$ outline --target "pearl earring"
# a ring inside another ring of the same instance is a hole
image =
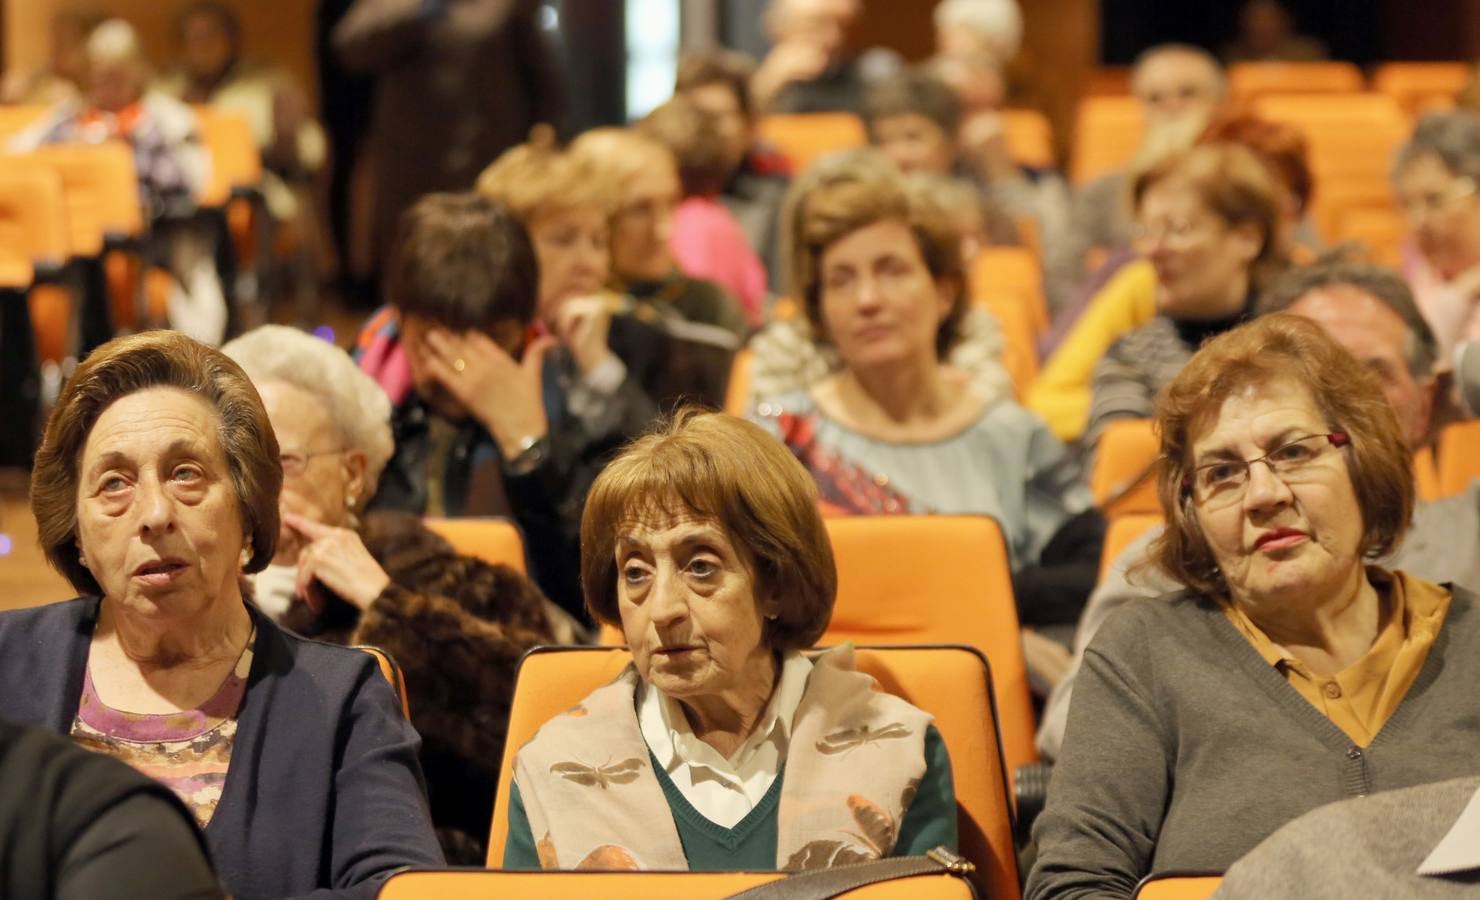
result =
[[[346,508],[350,510],[355,510],[357,503],[357,495],[351,494],[346,497]]]

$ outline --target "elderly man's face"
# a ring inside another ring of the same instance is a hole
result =
[[[1384,303],[1358,288],[1350,285],[1335,285],[1309,292],[1294,303],[1287,311],[1314,320],[1334,339],[1374,373],[1382,384],[1384,394],[1396,413],[1406,441],[1410,447],[1422,446],[1428,434],[1433,395],[1432,377],[1416,378],[1407,363],[1407,354],[1412,335],[1401,317]]]
[[[300,515],[325,525],[339,527],[345,524],[353,502],[363,498],[364,452],[343,446],[323,397],[296,385],[280,381],[268,381],[256,385],[279,443],[284,476],[280,505],[281,512]],[[283,521],[274,563],[293,566],[306,541]]]
[[[83,561],[108,598],[138,616],[168,620],[199,615],[215,603],[235,595],[246,543],[241,509],[219,435],[220,419],[215,407],[201,397],[176,388],[158,387],[127,394],[106,407],[89,433],[80,459],[77,495],[77,538]]]
[[[94,61],[89,67],[88,90],[89,101],[94,108],[104,112],[117,113],[140,99],[144,89],[144,75],[141,67],[136,61],[124,60]]]
[[[1168,51],[1155,55],[1143,62],[1133,78],[1133,91],[1143,104],[1148,125],[1189,115],[1209,116],[1222,99],[1221,76],[1205,59],[1189,53],[1178,51]]]
[[[858,0],[776,0],[777,5],[774,17],[773,39],[777,42],[791,41],[813,45],[831,58],[841,53],[849,29],[859,14]]]

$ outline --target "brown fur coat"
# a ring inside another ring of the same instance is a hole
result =
[[[483,865],[517,664],[524,652],[536,645],[554,643],[545,609],[546,600],[534,584],[511,568],[460,555],[411,514],[377,511],[366,516],[359,532],[367,548],[391,578],[391,585],[363,612],[334,596],[316,616],[302,601],[295,601],[281,624],[306,636],[338,643],[375,645],[389,653],[402,668],[413,724],[423,739],[422,757],[434,823],[451,864]]]

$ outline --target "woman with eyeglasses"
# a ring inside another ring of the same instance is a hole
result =
[[[1403,249],[1402,269],[1424,314],[1440,343],[1440,359],[1447,364],[1458,341],[1480,338],[1480,191],[1480,115],[1469,110],[1429,115],[1420,121],[1411,139],[1397,158],[1393,188],[1408,225],[1408,240]]]
[[[1413,478],[1398,421],[1373,374],[1310,320],[1275,313],[1214,338],[1194,356],[1157,404],[1162,459],[1157,484],[1168,528],[1150,547],[1148,559],[1186,589],[1119,609],[1094,636],[1080,671],[1047,807],[1033,827],[1038,854],[1026,897],[1131,897],[1140,879],[1154,872],[1221,872],[1283,824],[1319,806],[1350,797],[1480,773],[1479,621],[1474,595],[1459,587],[1435,584],[1376,565],[1402,541],[1414,506]]]
[[[1247,147],[1234,143],[1206,144],[1170,157],[1135,178],[1131,192],[1138,217],[1138,246],[1156,273],[1155,318],[1113,343],[1094,369],[1089,414],[1082,442],[1092,449],[1108,424],[1118,419],[1151,417],[1158,392],[1175,377],[1202,342],[1248,319],[1259,289],[1286,264],[1281,233],[1286,192],[1265,164]]]

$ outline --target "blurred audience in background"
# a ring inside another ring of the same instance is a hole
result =
[[[78,97],[83,90],[87,72],[87,41],[92,30],[106,18],[100,12],[70,9],[59,11],[52,16],[50,35],[50,60],[48,64],[29,70],[12,70],[0,82],[0,103],[50,105]]]
[[[537,123],[562,125],[565,79],[541,26],[538,0],[429,0],[420,4],[394,0],[357,0],[335,27],[333,42],[341,61],[351,70],[376,76],[375,106],[371,128],[374,204],[373,259],[387,260],[401,213],[427,192],[467,190],[482,169],[502,151],[523,141]]]
[[[860,112],[867,83],[899,66],[896,54],[878,49],[859,55],[849,47],[849,32],[860,13],[860,0],[769,0],[763,17],[772,45],[751,78],[751,92],[755,108],[767,113]]]
[[[1255,62],[1308,62],[1326,60],[1329,54],[1325,45],[1317,39],[1297,33],[1294,18],[1288,7],[1279,0],[1246,0],[1239,13],[1237,40],[1225,47],[1222,54],[1226,63]]]

